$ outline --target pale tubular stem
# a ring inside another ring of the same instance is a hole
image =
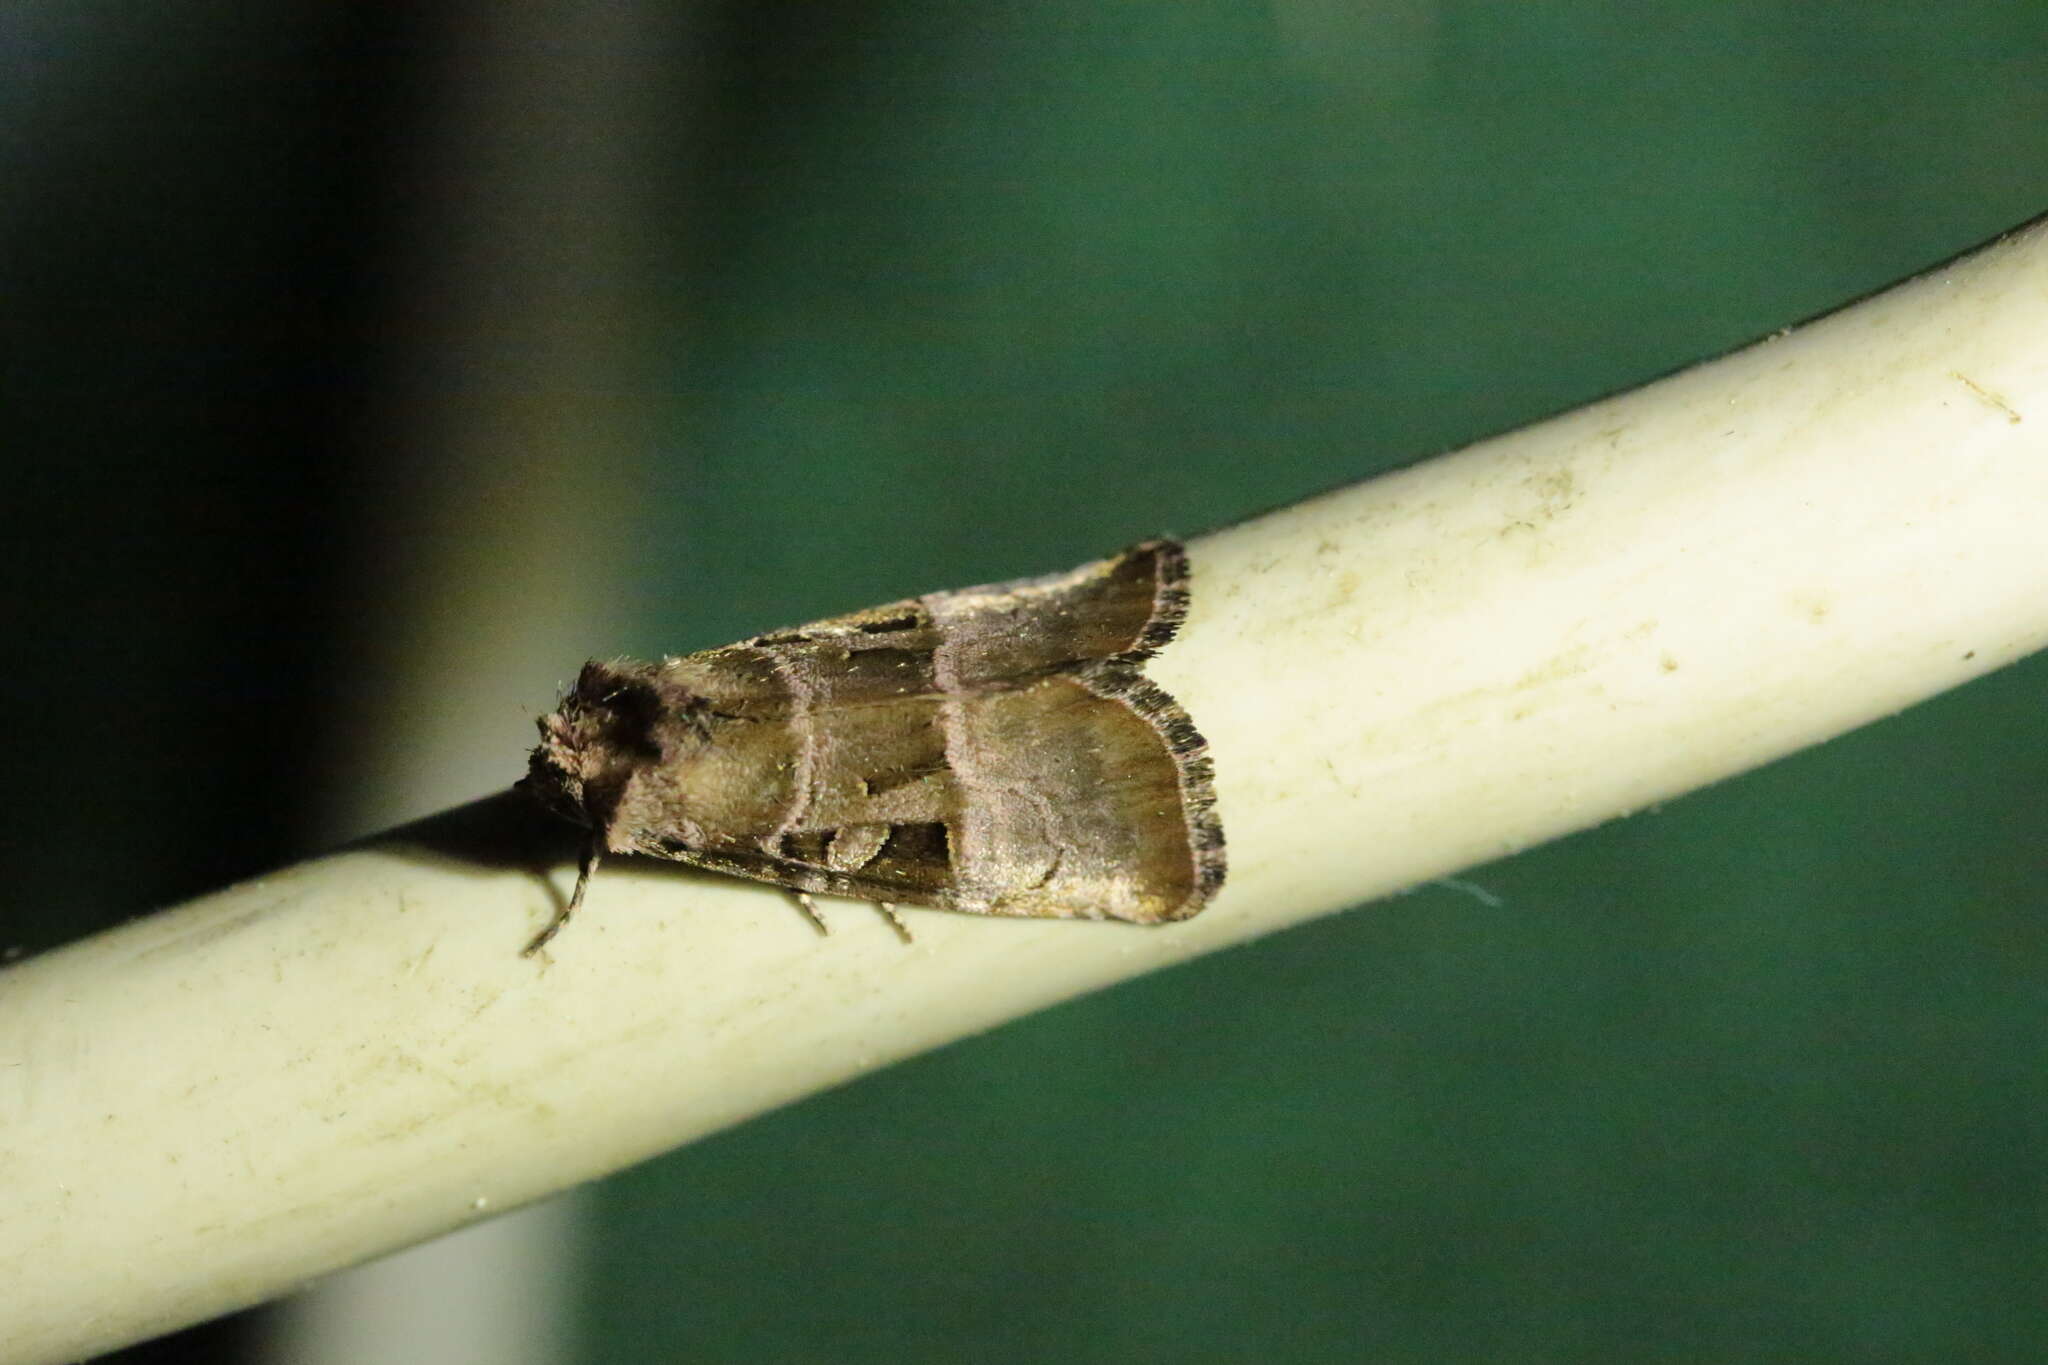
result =
[[[1196,541],[1189,626],[1151,669],[1211,739],[1230,856],[1230,884],[1203,916],[1166,929],[912,913],[914,946],[865,909],[825,903],[835,933],[820,940],[777,890],[620,862],[605,865],[576,919],[540,959],[520,956],[573,875],[575,831],[539,835],[502,799],[124,926],[0,975],[0,1362],[64,1360],[273,1296],[313,1277],[584,1181],[888,1062],[1080,992],[1401,888],[1692,789],[1911,704],[2048,644],[2048,239],[2039,227],[1820,323],[1625,396]],[[517,863],[523,850],[555,860],[551,887]]]

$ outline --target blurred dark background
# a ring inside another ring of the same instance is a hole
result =
[[[0,944],[37,950],[512,780],[540,705],[587,653],[680,651],[918,590],[1054,568],[1159,531],[1192,533],[1632,385],[1882,286],[2048,209],[2048,40],[2038,2],[1501,5],[1303,0],[930,6],[904,3],[112,4],[33,0],[0,16],[0,450],[6,453],[10,880]],[[2048,1337],[2048,1211],[2042,665],[2037,659],[1850,737],[1684,801],[1351,914],[1089,998],[794,1107],[603,1183],[530,1292],[567,1296],[557,1351],[582,1360],[2033,1360]],[[316,1359],[249,1314],[129,1353],[129,1359]]]

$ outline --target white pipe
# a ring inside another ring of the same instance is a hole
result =
[[[1229,886],[1203,915],[1175,927],[997,920],[909,909],[910,948],[865,906],[826,903],[835,934],[820,940],[777,891],[664,866],[607,864],[582,915],[540,962],[518,952],[565,891],[574,837],[502,796],[114,930],[0,973],[0,1362],[67,1360],[276,1295],[313,1277],[588,1180],[864,1071],[1073,995],[1608,819],[1806,746],[2016,659],[2048,642],[2048,235],[2039,227],[1819,323],[1630,394],[1196,541],[1192,614],[1182,637],[1151,668],[1211,739],[1231,861]]]

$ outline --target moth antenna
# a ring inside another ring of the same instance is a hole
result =
[[[548,925],[523,951],[522,956],[531,957],[545,947],[564,927],[573,913],[580,907],[603,850],[602,829],[593,828],[580,856],[578,877],[569,900]]]

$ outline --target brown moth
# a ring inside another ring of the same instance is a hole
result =
[[[1187,558],[1180,544],[1162,539],[1068,572],[916,597],[659,663],[590,661],[541,729],[524,785],[546,806],[590,829],[574,894],[526,953],[542,948],[576,910],[602,853],[641,853],[784,886],[808,905],[809,892],[983,914],[1162,922],[1194,916],[1224,882],[1226,863],[1206,744],[1181,706],[1141,672],[1145,661],[1174,637],[1188,609]]]

